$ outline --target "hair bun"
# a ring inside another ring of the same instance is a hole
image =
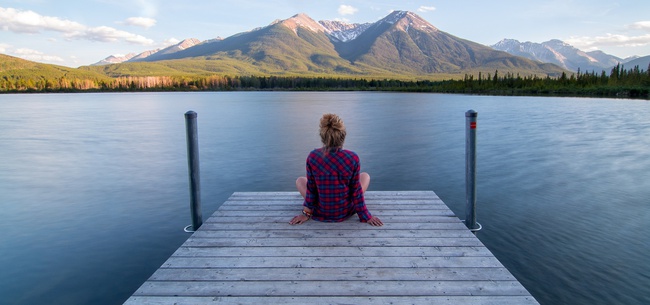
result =
[[[329,113],[323,115],[320,121],[320,134],[322,142],[325,148],[329,149],[336,148],[341,148],[345,140],[346,134],[345,126],[342,119],[338,115]]]
[[[338,115],[330,113],[328,113],[323,115],[321,119],[320,126],[322,128],[331,128],[335,130],[340,131],[345,130],[345,127],[343,121]]]

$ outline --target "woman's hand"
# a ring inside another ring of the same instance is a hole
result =
[[[383,223],[378,217],[372,216],[372,218],[367,221],[367,223],[373,226],[383,226]]]
[[[307,222],[310,218],[307,216],[303,214],[302,214],[295,216],[290,222],[291,225],[295,225],[300,224]]]

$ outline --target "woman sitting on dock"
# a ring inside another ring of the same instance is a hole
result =
[[[298,177],[296,184],[298,190],[305,199],[302,213],[294,217],[289,223],[293,225],[304,223],[310,219],[327,222],[338,222],[343,221],[356,213],[361,222],[366,222],[373,226],[383,226],[382,221],[377,217],[372,216],[365,205],[364,194],[370,183],[370,177],[366,172],[360,173],[360,163],[358,155],[352,151],[343,149],[346,132],[344,124],[341,118],[335,114],[324,114],[320,121],[320,134],[323,146],[310,152],[306,162],[307,177]]]

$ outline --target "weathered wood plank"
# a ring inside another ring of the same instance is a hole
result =
[[[209,218],[205,223],[249,223],[247,222],[256,223],[274,223],[278,222],[287,223],[294,215],[289,215],[289,217],[285,216],[272,216],[250,217],[236,217],[222,216]],[[395,222],[418,223],[450,222],[460,222],[458,218],[450,216],[380,216],[381,220],[385,223]],[[347,220],[353,220],[359,221],[359,218],[355,214]]]
[[[163,268],[154,273],[149,281],[242,281],[242,279],[249,281],[347,281],[355,280],[360,281],[372,280],[377,281],[516,281],[503,267],[487,268],[453,268],[446,268],[312,268],[308,269],[302,268],[231,268],[203,269]]]
[[[293,203],[279,204],[260,206],[260,201],[245,201],[249,204],[232,204],[222,205],[219,209],[219,211],[285,211],[298,212],[303,209],[302,203]],[[408,203],[392,204],[385,204],[381,205],[372,203],[367,205],[370,211],[380,213],[384,211],[403,211],[414,210],[418,211],[435,210],[450,210],[445,204],[412,204]]]
[[[281,205],[295,205],[302,206],[303,202],[302,197],[298,198],[284,198],[280,197],[272,199],[267,199],[248,197],[250,198],[242,198],[234,200],[230,198],[225,204],[238,206],[245,205],[268,206]],[[374,199],[365,199],[365,203],[370,206],[373,205],[379,206],[404,205],[418,205],[423,207],[430,206],[440,206],[445,204],[441,200],[422,199],[415,199],[393,198],[376,198]]]
[[[390,206],[394,205],[398,206],[405,205],[415,205],[423,207],[433,206],[442,207],[440,206],[446,207],[441,200],[425,199],[415,199],[393,198],[376,198],[370,199],[366,198],[365,203],[370,206],[375,205],[380,207],[383,206]],[[281,197],[270,199],[249,197],[247,198],[242,198],[234,200],[230,199],[227,201],[228,205],[240,206],[245,205],[253,205],[258,206],[293,205],[302,206],[303,202],[302,197],[298,198],[287,198]]]
[[[471,305],[519,305],[538,304],[535,299],[529,296],[399,296],[377,297],[343,297],[335,296],[324,298],[316,296],[299,296],[276,297],[272,296],[256,297],[182,297],[157,296],[134,296],[125,303],[125,305],[167,305],[171,304],[180,305],[219,304],[249,304],[253,305],[266,304],[301,305],[309,304],[314,305],[351,304],[361,305],[394,304],[431,305],[431,304],[444,305],[473,304]]]
[[[484,267],[489,268],[502,267],[499,261],[492,257],[317,257],[313,258],[297,257],[221,257],[217,259],[210,257],[171,257],[161,266],[165,268],[285,268],[345,268],[349,267],[368,268],[421,268],[470,267]]]
[[[469,238],[473,237],[472,233],[467,230],[392,230],[339,230],[335,229],[329,230],[228,230],[210,230],[206,229],[198,231],[192,236],[196,238],[310,238],[329,237],[352,238],[437,238],[441,237],[450,238]]]
[[[192,296],[290,296],[297,297],[318,295],[319,296],[401,296],[405,295],[414,296],[443,295],[470,296],[478,295],[489,296],[505,296],[528,295],[527,291],[516,281],[240,281],[236,282],[200,281],[185,282],[165,281],[163,282],[147,282],[133,294],[136,295],[165,295]]]
[[[288,230],[304,231],[313,230],[350,230],[361,231],[368,230],[377,231],[378,227],[373,227],[367,224],[361,223],[356,218],[339,223],[327,223],[314,221],[310,221],[305,224],[294,226],[288,225],[290,218],[273,223],[226,223],[206,222],[201,226],[200,230]],[[461,222],[457,220],[456,222],[422,223],[410,223],[406,222],[398,223],[385,223],[379,230],[467,230],[466,226]]]
[[[195,238],[188,240],[183,244],[184,246],[203,247],[271,247],[294,246],[327,247],[358,246],[357,247],[371,246],[380,247],[392,247],[411,246],[416,245],[430,247],[439,247],[462,246],[473,247],[484,246],[477,238],[346,238],[328,237],[326,238],[275,238],[271,239],[259,238],[247,238],[241,239],[225,238]]]
[[[175,257],[217,257],[221,256],[238,257],[258,257],[262,256],[269,257],[277,256],[282,257],[294,256],[303,257],[323,257],[376,256],[383,257],[388,256],[405,257],[409,256],[430,257],[444,257],[459,256],[463,257],[476,256],[492,256],[492,253],[484,247],[274,247],[270,249],[266,247],[190,247],[182,246],[172,255]]]
[[[366,192],[365,197],[402,197],[400,198],[415,197],[437,198],[439,197],[434,193],[436,192],[430,191],[370,191]],[[284,192],[234,192],[230,198],[261,197],[267,198],[280,197],[300,197],[299,193],[292,191],[286,191]]]
[[[213,213],[211,217],[241,217],[245,218],[256,217],[292,217],[300,213],[302,209],[298,208],[289,211],[285,210],[276,211],[274,210],[257,210],[253,211],[249,210],[218,210]],[[370,210],[372,215],[377,216],[381,218],[397,216],[409,217],[438,216],[451,217],[455,218],[455,215],[452,211],[436,209],[438,210],[384,210],[380,211],[374,210]]]
[[[302,203],[302,198],[298,192],[245,192],[241,193],[235,193],[227,200],[231,202],[256,200],[254,201],[266,201],[270,202],[288,200],[298,201],[298,202]],[[365,199],[370,201],[377,200],[381,201],[394,199],[397,200],[418,200],[435,201],[442,202],[433,192],[419,192],[415,191],[403,192],[383,192],[369,191],[364,196]]]

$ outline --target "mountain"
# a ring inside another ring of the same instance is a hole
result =
[[[584,52],[560,40],[552,40],[540,43],[526,42],[522,42],[512,39],[505,39],[492,46],[494,49],[504,51],[514,55],[524,57],[541,62],[552,63],[571,71],[576,71],[579,69],[584,72],[587,71],[594,71],[599,72],[603,70],[607,70],[619,63],[624,63],[626,60],[605,53],[601,51]]]
[[[140,53],[127,61],[138,61],[148,57],[160,51],[161,50],[159,47],[158,49],[143,51],[145,52]]]
[[[104,65],[120,63],[127,61],[131,59],[137,55],[133,53],[130,53],[126,55],[111,55],[104,59],[96,63],[92,64],[93,65]]]
[[[339,57],[332,42],[326,34],[326,29],[319,23],[303,14],[299,14],[285,20],[277,20],[267,26],[231,36],[221,40],[208,41],[184,50],[169,54],[145,58],[144,61],[153,62],[176,60],[200,60],[204,62],[214,62],[240,65],[239,70],[251,71],[258,70],[258,73],[299,73],[304,72],[327,73],[339,70],[360,74],[364,73],[349,62]]]
[[[638,65],[640,70],[641,69],[646,71],[650,71],[650,54],[649,56],[639,57],[633,60],[626,62],[623,64],[626,70],[627,69],[633,68]]]
[[[303,13],[284,20],[277,20],[266,26],[225,38],[196,43],[186,48],[177,48],[170,52],[161,50],[143,58],[131,59],[128,63],[145,63],[154,64],[181,72],[202,73],[220,73],[294,75],[323,75],[389,77],[405,77],[428,78],[434,75],[454,75],[479,72],[490,73],[494,71],[555,76],[565,71],[557,66],[533,61],[454,36],[438,29],[413,12],[395,11],[375,23],[351,24],[338,21],[316,21]],[[112,67],[103,68],[103,72],[112,75],[125,75],[126,71],[137,71],[137,66],[130,65],[127,69]]]
[[[178,43],[162,49],[149,50],[138,54],[130,53],[124,56],[111,55],[104,59],[92,65],[95,66],[120,63],[127,62],[133,62],[142,61],[146,58],[153,56],[152,58],[155,59],[156,57],[161,55],[174,53],[191,47],[201,43],[201,41],[194,38],[189,38],[191,39],[186,39]]]
[[[191,39],[186,39],[178,43],[162,49],[159,49],[142,53],[131,59],[127,62],[131,62],[144,61],[146,58],[146,61],[154,61],[158,58],[161,58],[168,54],[171,54],[185,50],[201,43],[201,41],[194,38],[189,38]]]
[[[342,57],[351,62],[385,69],[395,73],[409,73],[418,75],[436,73],[458,73],[482,70],[487,73],[498,69],[504,72],[524,72],[548,74],[561,73],[561,69],[550,65],[541,64],[492,49],[486,46],[460,38],[439,30],[415,13],[402,11],[396,11],[372,25],[355,39],[347,42],[336,43],[337,50]]]

